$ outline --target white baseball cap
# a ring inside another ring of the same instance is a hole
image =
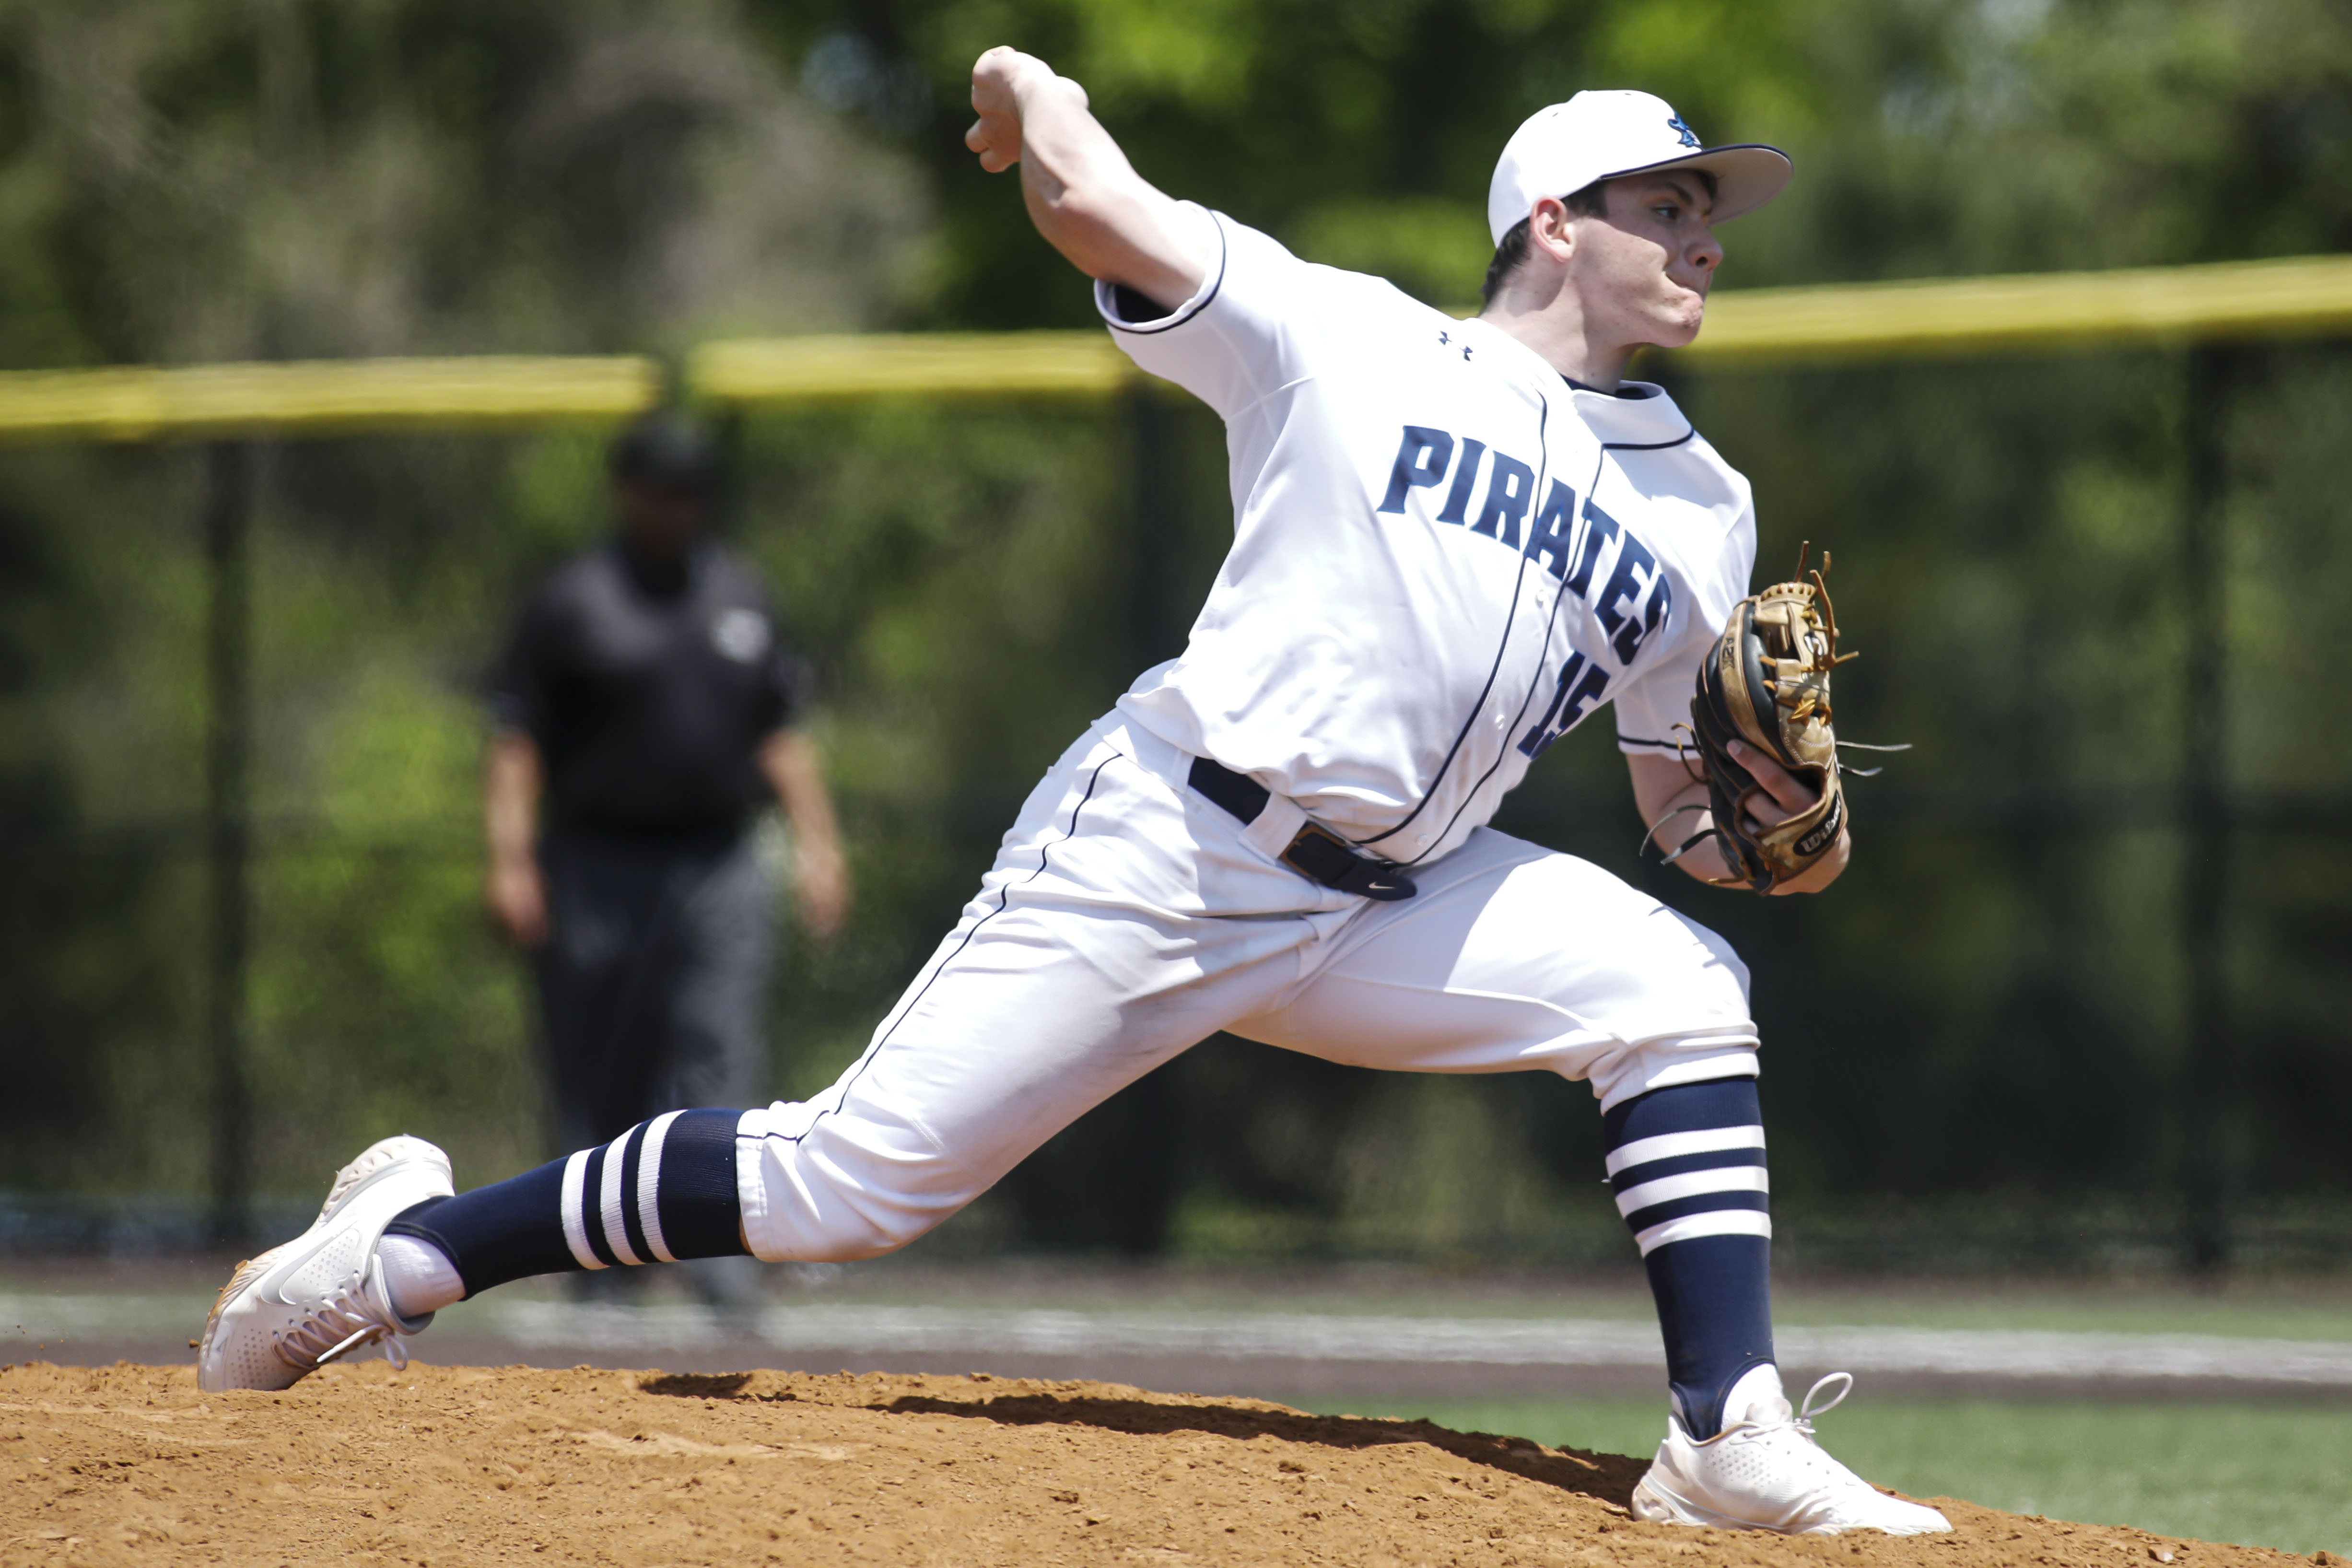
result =
[[[1720,223],[1754,210],[1777,196],[1793,176],[1792,162],[1783,151],[1765,144],[1733,144],[1707,149],[1665,100],[1647,93],[1630,90],[1587,90],[1536,112],[1513,134],[1499,158],[1490,187],[1487,216],[1496,244],[1544,197],[1562,198],[1600,180],[1633,174],[1680,168],[1702,169],[1716,176],[1717,187],[1710,222]]]

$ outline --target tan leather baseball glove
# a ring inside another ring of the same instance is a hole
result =
[[[1775,584],[1738,603],[1701,669],[1692,704],[1691,742],[1708,785],[1713,826],[1678,847],[1670,861],[1709,838],[1719,839],[1738,874],[1708,880],[1718,886],[1745,886],[1763,894],[1799,877],[1834,847],[1847,822],[1831,699],[1831,672],[1836,665],[1857,656],[1836,653],[1838,632],[1822,570],[1806,574],[1801,549],[1795,580]],[[1765,818],[1780,815],[1780,808],[1728,751],[1735,738],[1765,753],[1819,793],[1817,804],[1796,816],[1759,831],[1748,816],[1749,805],[1761,801]]]

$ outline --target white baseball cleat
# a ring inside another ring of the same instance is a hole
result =
[[[326,1363],[370,1343],[383,1342],[395,1367],[408,1361],[400,1339],[427,1327],[432,1314],[404,1320],[391,1309],[375,1251],[389,1221],[422,1200],[455,1194],[451,1165],[443,1150],[420,1139],[400,1134],[373,1145],[340,1172],[316,1222],[301,1236],[240,1265],[210,1312],[198,1357],[199,1386],[204,1392],[287,1388]]]
[[[1767,1363],[1740,1377],[1726,1402],[1726,1426],[1716,1437],[1692,1440],[1675,1414],[1653,1465],[1633,1493],[1630,1511],[1642,1521],[1701,1527],[1765,1530],[1791,1534],[1832,1534],[1874,1530],[1894,1535],[1947,1532],[1953,1527],[1938,1510],[1883,1494],[1819,1448],[1810,1418],[1835,1406],[1852,1388],[1852,1375],[1834,1372],[1813,1384],[1801,1411],[1792,1413],[1775,1368]],[[1836,1395],[1816,1409],[1811,1402],[1825,1385],[1843,1381]]]

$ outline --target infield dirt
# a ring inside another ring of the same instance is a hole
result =
[[[985,1564],[1284,1563],[1475,1565],[1728,1563],[2106,1564],[2308,1563],[2279,1552],[2169,1541],[2142,1532],[2010,1515],[1940,1499],[1955,1535],[1793,1539],[1639,1525],[1624,1510],[1643,1462],[1408,1422],[1309,1415],[1264,1402],[1165,1394],[1105,1384],[760,1372],[715,1375],[415,1366],[399,1373],[380,1363],[329,1369],[284,1394],[200,1394],[189,1367],[20,1365],[0,1371],[0,1564],[406,1563],[422,1568],[502,1563]]]

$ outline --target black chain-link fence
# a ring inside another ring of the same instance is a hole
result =
[[[1617,869],[1729,935],[1755,971],[1783,1256],[1843,1266],[2318,1263],[2352,1253],[2352,982],[2339,955],[2352,918],[2350,684],[2336,668],[2352,592],[2352,532],[2336,477],[2352,361],[2332,343],[1682,376],[1675,391],[1759,497],[1762,578],[1827,544],[1841,624],[1864,658],[1840,675],[1843,731],[1916,747],[1855,788],[1857,860],[1830,897],[1764,903],[1636,863],[1640,829],[1604,717],[1549,752],[1497,826]],[[527,990],[479,910],[480,675],[530,578],[606,526],[597,435],[574,433],[0,452],[0,1242],[103,1246],[280,1225],[360,1143],[404,1128],[448,1145],[467,1184],[543,1156]],[[1148,391],[1116,403],[980,409],[906,402],[739,419],[732,540],[767,573],[823,679],[817,735],[842,797],[861,895],[852,929],[829,948],[795,937],[772,1001],[775,1091],[810,1093],[847,1060],[971,889],[1027,785],[1136,671],[1177,648],[1230,530],[1221,431],[1201,409]],[[1220,1038],[1110,1101],[929,1245],[1534,1258],[1620,1256],[1585,1090],[1537,1074],[1453,1080],[1365,1074]]]

